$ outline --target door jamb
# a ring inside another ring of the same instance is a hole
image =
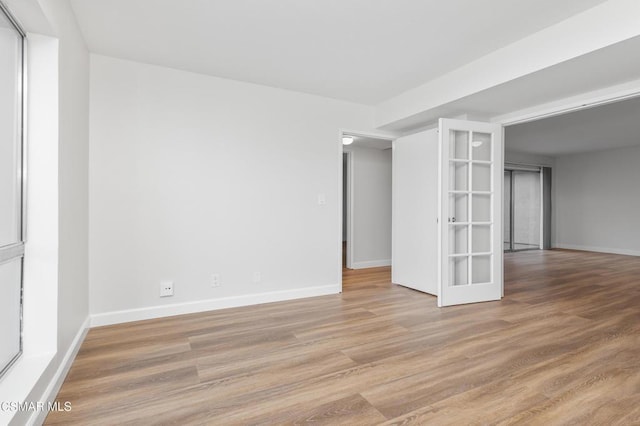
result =
[[[346,150],[342,152],[347,155],[347,167],[346,186],[347,190],[346,199],[346,216],[347,214],[346,223],[346,269],[352,269],[353,259],[353,242],[354,238],[353,225],[353,176],[354,152]],[[342,179],[346,179],[344,175]]]

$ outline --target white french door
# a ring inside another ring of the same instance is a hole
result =
[[[438,307],[495,300],[499,300],[503,295],[502,246],[502,195],[503,173],[503,149],[502,126],[498,124],[448,119],[439,119],[439,191],[438,268]]]

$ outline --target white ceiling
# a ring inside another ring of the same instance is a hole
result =
[[[513,151],[553,156],[640,145],[640,97],[633,99],[531,122],[507,127],[505,137],[506,148]]]
[[[417,86],[497,49],[605,1],[601,0],[495,0],[487,1],[465,0],[140,0],[72,0],[72,4],[90,51],[101,54],[201,73],[367,104],[374,104]]]

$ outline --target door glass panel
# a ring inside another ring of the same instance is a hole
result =
[[[21,327],[20,320],[21,316],[20,309],[22,262],[22,258],[18,258],[0,265],[0,339],[2,343],[0,346],[0,371],[20,353],[20,341]]]
[[[511,250],[511,171],[504,171],[504,221],[503,225],[504,227],[503,233],[504,237],[503,249],[507,251]]]
[[[4,14],[0,11],[0,112],[0,247],[19,242],[21,238],[20,231],[20,209],[21,205],[20,194],[20,181],[21,111],[22,113],[20,84],[21,72],[21,52],[22,40],[19,34],[14,30]]]
[[[450,212],[453,216],[452,219],[456,222],[468,222],[468,202],[469,196],[466,194],[450,194]]]
[[[472,164],[472,191],[491,191],[491,164]]]
[[[491,222],[491,195],[487,194],[472,194],[473,222]]]
[[[450,158],[453,159],[462,159],[466,160],[469,159],[469,132],[463,131],[453,130],[451,133]]]
[[[468,173],[469,167],[468,163],[451,162],[450,171],[450,189],[457,191],[464,191],[468,190]]]
[[[472,256],[472,283],[475,284],[484,283],[488,283],[492,281],[491,276],[491,255],[485,256]]]
[[[491,251],[491,225],[473,225],[472,228],[472,253],[487,253]]]
[[[513,219],[514,235],[513,250],[537,249],[540,248],[541,212],[541,201],[540,174],[537,172],[513,171],[513,186],[514,202]]]
[[[455,257],[450,259],[449,278],[450,280],[449,285],[455,286],[466,285],[468,284],[468,257]]]
[[[472,160],[477,161],[491,161],[491,135],[486,133],[473,132],[472,135],[472,141],[471,145],[472,149]]]
[[[468,240],[468,226],[464,225],[458,226],[450,225],[450,254],[463,254],[468,253],[469,249]]]
[[[503,215],[500,209],[502,183],[499,179],[503,163],[503,129],[497,124],[441,118],[439,122],[440,155],[440,192],[439,209],[442,215],[438,240],[441,248],[438,252],[441,279],[439,283],[438,306],[447,306],[491,300],[499,300],[502,294],[502,272],[500,258],[493,252],[500,249],[500,237]]]

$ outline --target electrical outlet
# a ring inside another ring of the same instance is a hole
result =
[[[174,283],[171,281],[162,281],[160,284],[160,297],[169,297],[174,295]]]
[[[220,279],[220,274],[216,273],[215,273],[211,275],[211,286],[214,287],[220,287],[221,284]]]
[[[259,283],[261,280],[261,273],[259,272],[254,272],[253,275],[253,282],[255,283]]]

